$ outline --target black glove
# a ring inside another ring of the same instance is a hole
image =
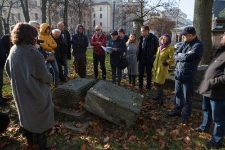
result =
[[[161,64],[163,64],[163,66],[168,66],[169,64],[165,61]]]
[[[156,57],[154,55],[151,60],[152,63],[154,63]]]

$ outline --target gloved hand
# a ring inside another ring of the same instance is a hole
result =
[[[151,60],[151,63],[154,63],[156,57],[154,55]]]
[[[169,64],[165,61],[161,64],[163,64],[163,66],[168,66]]]

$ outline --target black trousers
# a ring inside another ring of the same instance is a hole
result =
[[[77,66],[78,74],[80,77],[81,78],[85,78],[86,76],[86,62],[87,64],[86,59],[86,54],[77,54],[75,55],[75,59]]]
[[[146,71],[147,77],[147,82],[146,89],[149,90],[151,89],[151,84],[152,74],[152,70],[153,64],[149,61],[151,60],[141,59],[139,62],[139,88],[142,89],[143,85],[143,80],[144,74]],[[150,62],[147,62],[148,61]]]
[[[33,133],[27,130],[22,127],[21,126],[20,130],[23,136],[27,138],[26,139],[28,143],[28,145],[37,145],[38,149],[39,150],[47,150],[47,140],[48,134],[49,134],[51,130],[50,129],[42,133]]]
[[[101,55],[93,54],[93,58],[94,70],[94,75],[96,79],[98,76],[98,63],[100,63],[100,68],[102,71],[102,79],[105,80],[106,78],[106,74],[105,59],[105,55]]]

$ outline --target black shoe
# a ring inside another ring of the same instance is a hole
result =
[[[187,125],[188,123],[188,119],[182,119],[182,124],[183,124]]]
[[[217,144],[210,141],[211,142],[207,142],[204,147],[207,149],[218,149],[223,145],[221,144]]]
[[[0,101],[0,106],[2,106],[3,107],[8,105],[5,101],[1,100]]]
[[[207,133],[209,131],[207,130],[203,130],[199,127],[198,127],[194,129],[194,131],[199,132],[203,132]]]
[[[158,95],[157,97],[153,97],[152,100],[158,100],[159,99]]]
[[[181,117],[181,113],[177,113],[174,111],[166,113],[167,116],[172,117],[176,116]]]

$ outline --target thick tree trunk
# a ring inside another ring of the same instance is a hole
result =
[[[196,29],[197,35],[198,37],[202,42],[204,46],[204,52],[203,57],[201,61],[201,64],[209,64],[210,60],[211,62],[213,52],[212,51],[212,34],[211,30],[212,22],[212,12],[213,0],[195,0],[194,16],[194,20],[193,24]]]

